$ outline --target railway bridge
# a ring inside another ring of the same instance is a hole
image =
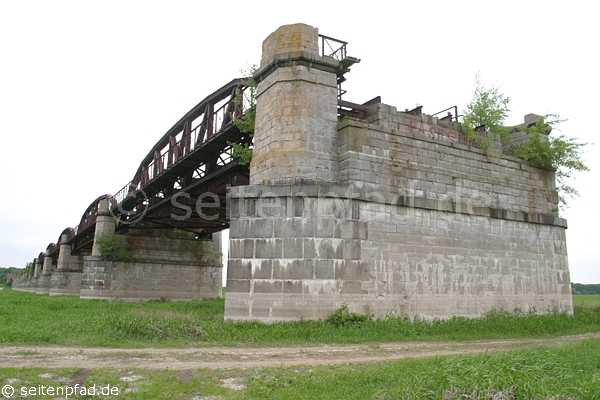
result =
[[[86,208],[77,226],[67,228],[33,260],[32,267],[16,285],[16,289],[52,294],[76,294],[86,298],[148,299],[186,299],[222,296],[220,231],[230,228],[225,319],[271,321],[323,318],[345,303],[353,310],[378,316],[393,314],[439,318],[455,315],[476,316],[494,309],[511,310],[572,311],[565,237],[566,222],[558,216],[554,172],[537,169],[503,151],[502,144],[492,156],[463,134],[455,106],[429,116],[420,107],[400,111],[376,98],[360,104],[347,101],[342,86],[351,67],[361,60],[347,55],[347,42],[319,34],[317,29],[304,24],[284,25],[264,39],[260,66],[251,76],[233,79],[195,105],[157,141],[140,163],[131,180],[113,194],[100,195]],[[536,122],[539,117],[529,113],[521,126],[513,128],[512,143],[527,139],[520,127]],[[237,156],[240,147],[253,149],[249,166]]]

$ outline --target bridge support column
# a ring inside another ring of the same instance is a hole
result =
[[[254,184],[286,182],[300,180],[334,182],[336,178],[337,155],[336,150],[337,96],[337,72],[338,62],[332,58],[320,56],[318,42],[318,29],[304,24],[295,24],[280,27],[263,41],[261,66],[254,76],[258,82],[255,133],[253,139],[254,148],[250,171],[250,183]]]
[[[221,253],[210,240],[195,240],[192,233],[175,230],[157,229],[138,229],[130,228],[126,236],[128,258],[123,260],[108,260],[99,256],[84,257],[84,263],[80,294],[82,298],[94,298],[136,300],[149,300],[153,299],[180,300],[221,297],[222,293],[222,274]]]
[[[65,232],[60,238],[59,252],[56,271],[52,274],[49,293],[51,296],[56,295],[79,295],[81,284],[81,273],[83,265],[81,257],[71,255],[71,245],[68,241],[70,237]]]
[[[60,238],[59,253],[57,264],[57,271],[63,271],[68,269],[68,263],[71,256],[71,245],[67,242],[70,237],[66,234],[62,234]]]
[[[92,250],[92,256],[100,256],[100,250],[98,246],[98,241],[102,236],[114,234],[116,226],[115,222],[115,218],[110,214],[109,207],[109,199],[103,199],[98,202],[98,207],[93,245]]]
[[[29,280],[27,291],[33,292],[35,293],[37,288],[40,283],[41,278],[42,262],[37,256],[33,261],[34,268],[33,275],[30,281]]]
[[[38,280],[38,283],[35,292],[39,294],[47,294],[49,293],[51,277],[53,270],[53,261],[50,255],[46,254],[43,259],[43,264],[40,277]]]
[[[41,273],[41,264],[40,260],[37,259],[39,258],[35,258],[34,261],[34,279],[38,279],[40,277]]]
[[[230,252],[225,309],[225,319],[273,321],[324,317],[336,307],[334,269],[348,258],[342,251],[353,248],[352,237],[346,241],[334,236],[333,230],[337,223],[344,223],[348,217],[344,214],[335,219],[329,214],[326,222],[319,219],[318,185],[337,182],[337,82],[338,60],[320,55],[318,29],[304,24],[295,24],[281,27],[266,38],[262,46],[261,66],[254,76],[258,83],[255,131],[253,140],[254,148],[250,171],[250,186],[230,188],[228,203],[230,211]],[[296,198],[292,193],[298,183],[308,190],[303,198]]]
[[[218,231],[220,232],[214,232],[212,235],[212,245],[214,249],[215,253],[216,262],[220,265],[222,266],[223,264],[222,243],[222,232]]]

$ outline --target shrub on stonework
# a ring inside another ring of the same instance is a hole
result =
[[[97,239],[97,244],[99,249],[100,255],[104,260],[111,261],[129,261],[129,253],[128,249],[127,238],[122,235],[112,234],[110,235],[103,235]]]

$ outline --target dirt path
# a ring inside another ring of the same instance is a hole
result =
[[[413,358],[484,353],[535,347],[555,347],[590,339],[600,339],[600,333],[587,334],[550,338],[472,341],[464,342],[415,342],[350,345],[324,345],[320,346],[253,348],[227,348],[223,347],[166,349],[151,348],[145,349],[132,349],[22,346],[0,347],[0,368],[9,367],[78,368],[129,368],[182,370],[201,368],[215,369],[269,367],[377,362]]]

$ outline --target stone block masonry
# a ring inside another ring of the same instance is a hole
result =
[[[475,317],[493,310],[554,311],[571,312],[570,283],[563,227],[470,214],[404,206],[374,201],[357,189],[342,185],[302,186],[261,186],[231,188],[229,203],[231,208],[230,253],[225,314],[227,319],[273,321],[324,318],[344,304],[349,305],[352,310],[377,316],[404,315],[434,319],[457,315]]]
[[[84,257],[84,262],[80,294],[82,298],[101,298],[131,300],[165,299],[172,300],[215,298],[222,296],[222,270],[220,249],[214,247],[213,242],[192,240],[190,234],[185,232],[150,230],[136,231],[132,228],[126,237],[129,251],[129,259],[121,261],[108,261],[99,256]]]
[[[336,180],[337,157],[336,153],[337,91],[336,73],[337,61],[319,56],[316,29],[304,24],[297,24],[280,28],[263,42],[263,57],[260,68],[255,75],[258,81],[257,94],[257,110],[253,142],[254,146],[250,177],[251,183],[285,182],[301,178],[305,179],[332,182]]]
[[[50,296],[63,295],[80,295],[81,280],[82,272],[80,271],[56,271],[51,275],[49,294]]]
[[[331,84],[337,75],[314,49],[318,33],[314,28],[300,24],[281,27],[264,41],[261,67],[255,76],[259,80],[254,154],[249,185],[229,189],[230,245],[225,314],[227,320],[256,320],[265,322],[324,318],[345,304],[353,311],[383,317],[390,314],[431,319],[459,316],[476,317],[493,310],[572,313],[571,293],[565,234],[566,222],[558,213],[554,172],[533,168],[523,161],[501,153],[489,154],[467,144],[457,124],[423,115],[414,115],[384,104],[369,104],[365,117],[333,117],[338,102]]]
[[[417,110],[402,112],[376,98],[362,105],[342,101],[339,85],[357,58],[347,57],[345,42],[319,36],[317,28],[302,24],[281,26],[264,41],[260,68],[255,73],[257,97],[253,154],[248,185],[228,188],[227,209],[230,226],[230,251],[225,308],[226,320],[282,321],[325,318],[341,306],[348,305],[352,311],[376,316],[401,315],[431,319],[459,316],[476,317],[493,310],[572,313],[572,308],[565,234],[567,223],[559,214],[554,174],[502,153],[502,143],[494,143],[490,153],[469,145],[458,124],[447,117],[438,120]],[[30,283],[19,283],[22,290],[64,295],[79,290],[80,297],[134,300],[151,299],[195,299],[221,296],[221,258],[219,244],[199,240],[190,232],[159,228],[157,220],[143,226],[116,225],[107,196],[100,196],[84,214],[84,227],[96,210],[94,231],[85,231],[73,245],[75,230],[67,228],[58,243],[38,256]],[[129,255],[113,262],[103,251],[102,239],[116,233],[125,235]],[[522,132],[513,132],[508,143],[519,143],[526,139]],[[534,123],[539,117],[530,113],[522,126]],[[318,49],[327,40],[339,49]]]
[[[383,104],[372,105],[368,120],[345,118],[338,124],[339,181],[345,183],[360,182],[374,185],[379,190],[396,192],[400,189],[411,196],[443,201],[456,199],[477,206],[500,208],[516,212],[539,213],[558,216],[558,199],[553,172],[532,167],[522,160],[506,156],[490,156],[480,149],[462,144],[458,141],[462,135],[455,127],[442,124],[435,119],[427,116],[417,116],[397,111],[395,107]]]

